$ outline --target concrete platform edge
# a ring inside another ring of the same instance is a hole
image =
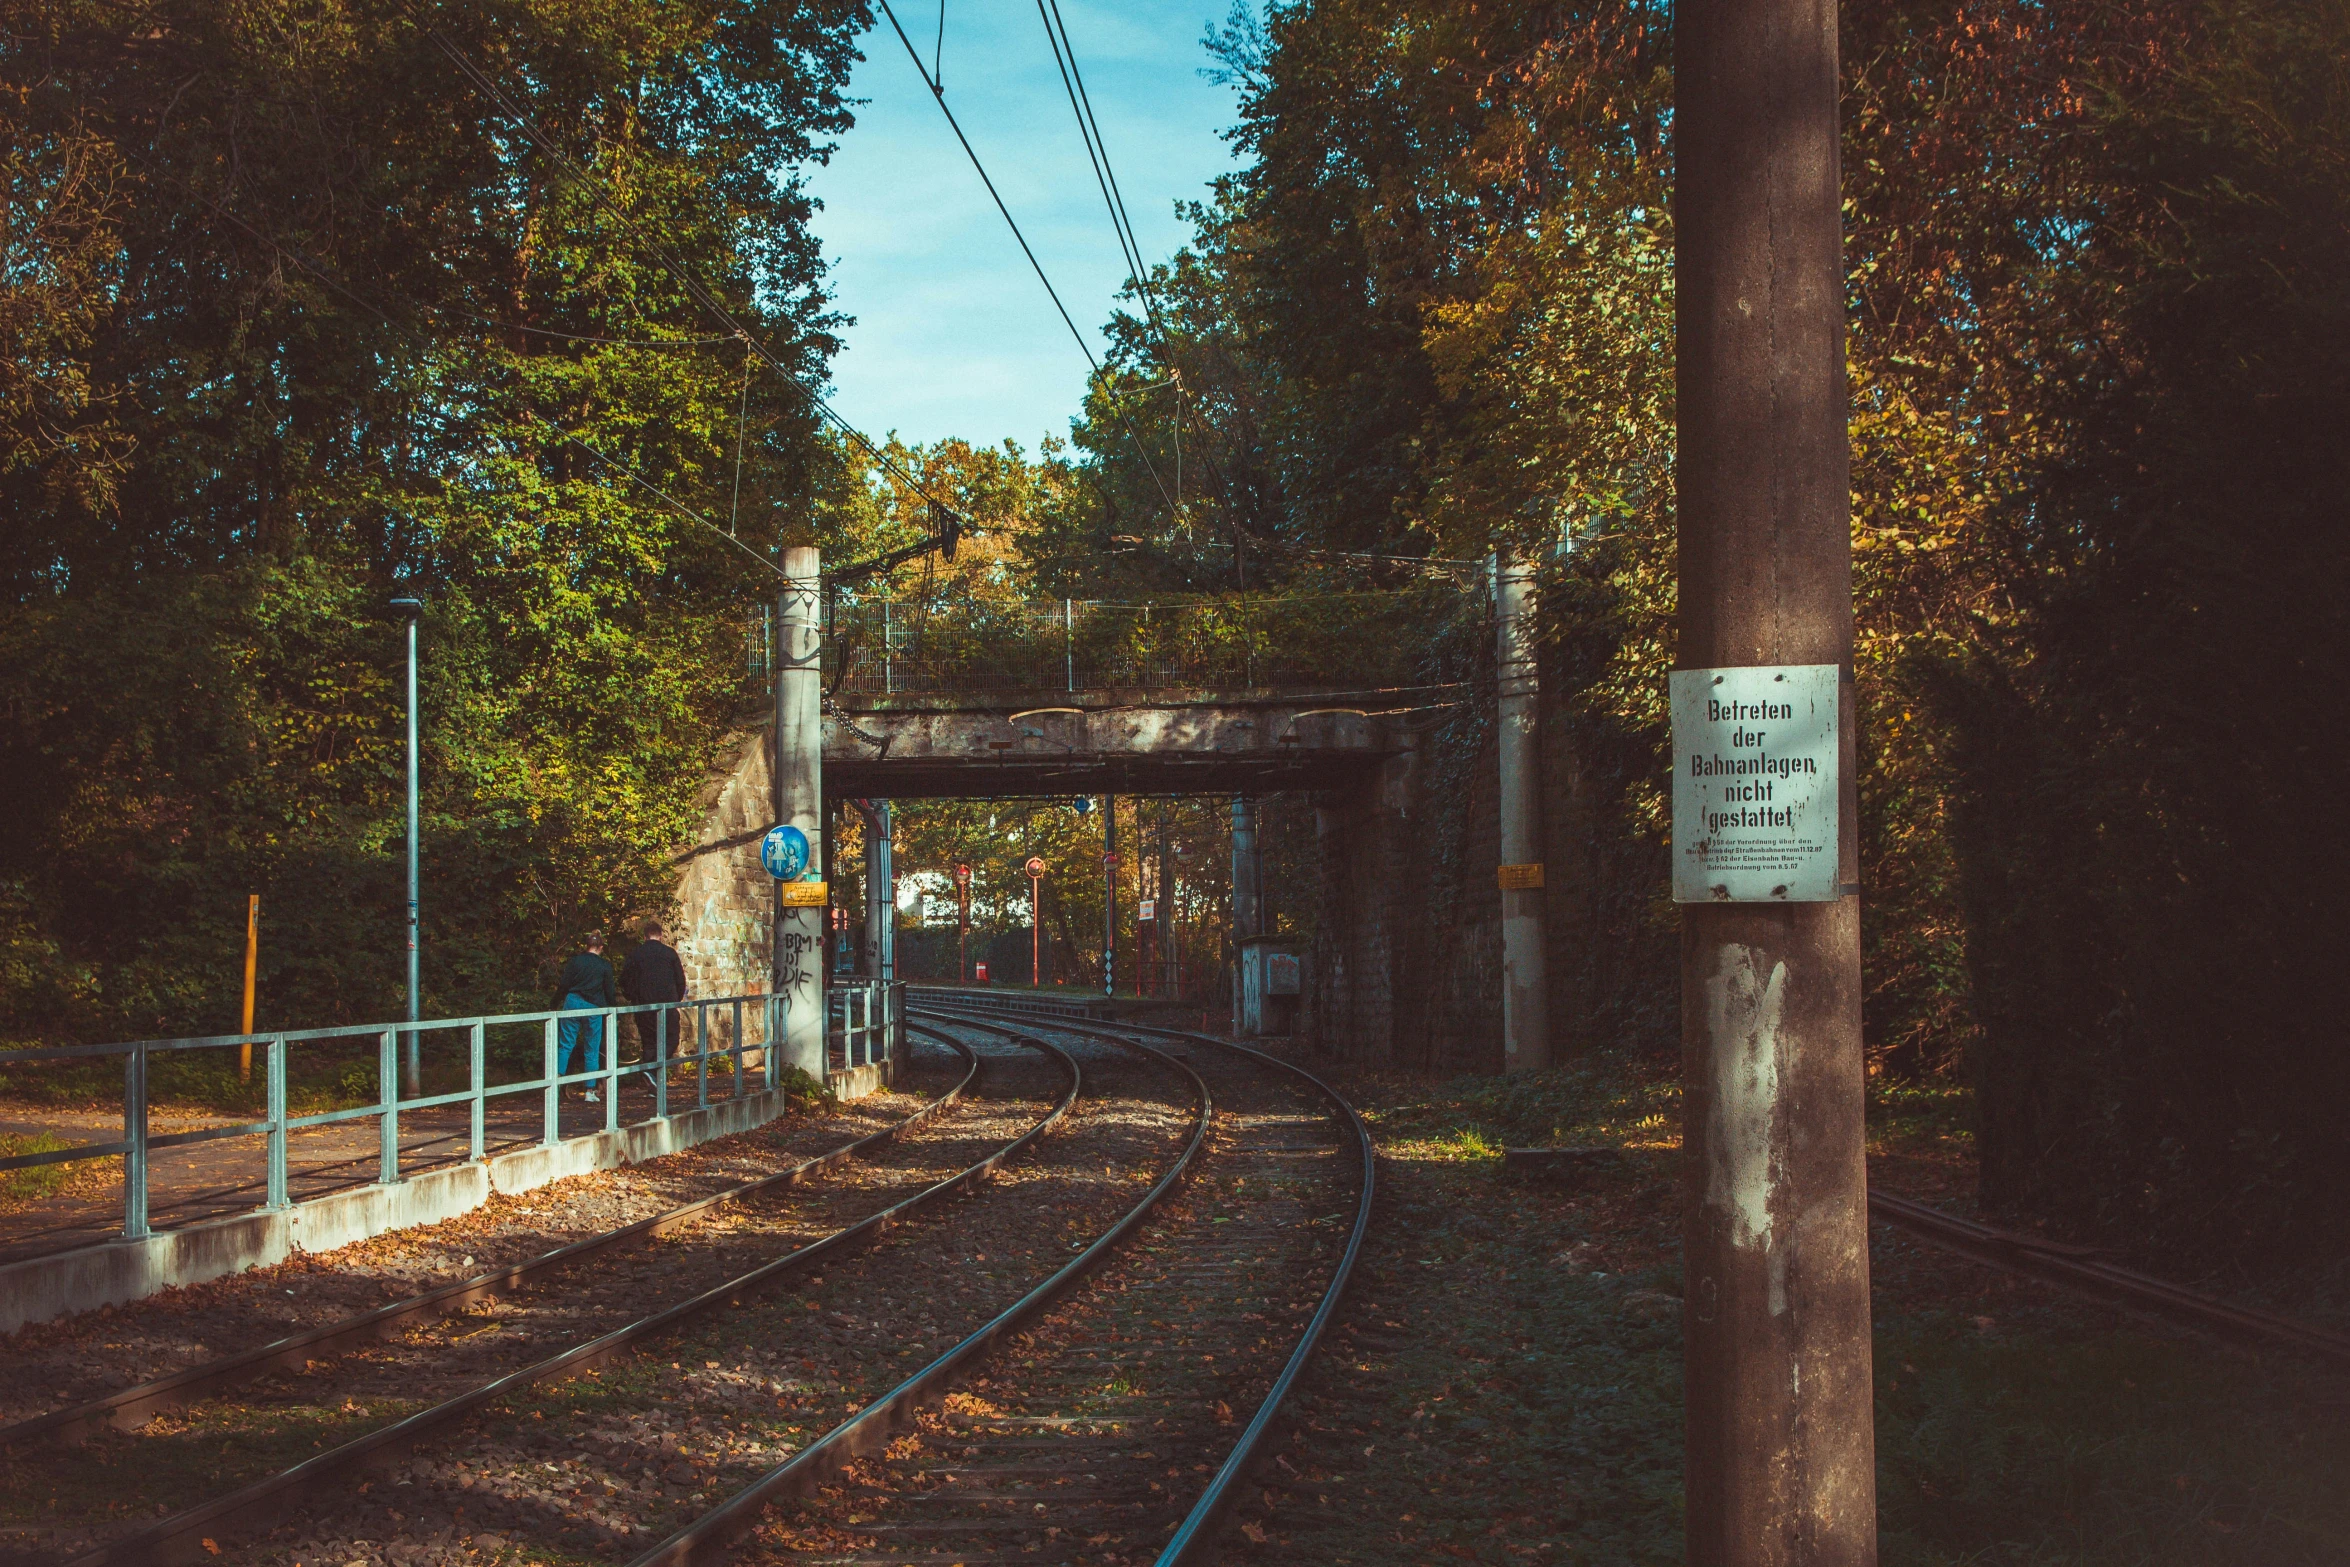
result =
[[[0,1335],[27,1325],[282,1261],[297,1250],[322,1253],[393,1230],[439,1222],[479,1207],[494,1192],[512,1195],[573,1175],[645,1161],[762,1125],[783,1112],[786,1096],[779,1088],[674,1114],[668,1119],[502,1153],[484,1162],[428,1170],[392,1186],[368,1185],[316,1198],[279,1212],[255,1211],[156,1234],[141,1242],[116,1241],[0,1266]],[[880,1073],[870,1085],[858,1079],[873,1068],[830,1074],[835,1093],[848,1100],[876,1091],[894,1074]]]

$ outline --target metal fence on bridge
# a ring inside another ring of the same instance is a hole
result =
[[[1484,625],[1484,598],[1438,582],[1391,591],[1172,599],[1142,603],[942,597],[905,599],[841,595],[832,602],[823,655],[827,689],[863,695],[957,691],[1200,687],[1399,686],[1462,678],[1480,638],[1443,636],[1448,627]],[[754,672],[767,669],[769,624],[763,611],[747,631],[746,647]]]
[[[294,1139],[347,1123],[375,1119],[374,1181],[390,1185],[429,1166],[486,1159],[491,1152],[496,1103],[536,1095],[538,1111],[522,1128],[497,1127],[500,1148],[547,1144],[621,1128],[624,1086],[638,1085],[646,1095],[636,1125],[766,1091],[781,1084],[779,997],[750,994],[677,1002],[333,1026],[324,1028],[0,1051],[0,1075],[31,1067],[119,1058],[123,1077],[121,1137],[0,1158],[0,1173],[113,1158],[122,1159],[121,1239],[141,1240],[153,1233],[152,1160],[158,1152],[238,1139],[263,1141],[262,1171],[257,1178],[203,1194],[183,1223],[253,1208],[276,1210],[292,1207],[294,1178],[317,1173],[292,1165]],[[261,1071],[267,1109],[262,1118],[159,1134],[152,1129],[150,1088],[157,1064],[232,1050]],[[827,1062],[833,1070],[869,1065],[894,1056],[903,1044],[903,986],[853,978],[835,980],[827,992]],[[292,1115],[288,1099],[297,1048],[351,1056],[362,1066],[372,1053],[375,1095],[369,1102]],[[403,1048],[410,1039],[437,1070],[461,1047],[465,1085],[438,1092],[403,1093]],[[402,1120],[463,1106],[465,1127],[403,1145]],[[655,1049],[625,1066],[619,1059],[622,1018],[650,1021]],[[595,1091],[598,1113],[564,1126],[564,1090]],[[513,1067],[519,1057],[534,1060],[536,1073],[497,1079],[494,1066]],[[592,1038],[597,1065],[568,1073],[561,1067],[588,1056]],[[427,1153],[463,1137],[462,1157]],[[221,1204],[243,1192],[257,1192],[259,1204]],[[0,1243],[27,1239],[0,1227]],[[356,1162],[345,1157],[323,1166],[330,1171]],[[328,1189],[365,1183],[346,1178]]]

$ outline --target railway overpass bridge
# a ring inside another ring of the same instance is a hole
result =
[[[833,797],[940,798],[1065,796],[1075,794],[1258,794],[1297,790],[1346,791],[1413,756],[1428,718],[1458,701],[1459,686],[1364,689],[1331,688],[1286,690],[1123,689],[836,697],[824,717],[825,790]]]
[[[702,837],[679,860],[686,957],[697,992],[756,988],[770,970],[801,986],[834,927],[811,906],[784,908],[756,858],[759,839],[778,820],[816,836],[845,802],[1092,796],[1307,796],[1313,803],[1321,884],[1292,892],[1318,909],[1306,972],[1305,1029],[1374,1059],[1392,1055],[1397,1039],[1430,1037],[1431,998],[1472,993],[1495,1001],[1463,1011],[1513,1069],[1540,1061],[1516,1042],[1542,1038],[1542,863],[1530,566],[1517,561],[1457,578],[1438,571],[1391,591],[1293,592],[1133,604],[999,601],[966,595],[894,600],[883,590],[821,586],[815,550],[786,551],[793,586],[745,636],[754,674],[773,674],[776,718],[745,735],[711,790]],[[1468,680],[1482,639],[1495,637],[1500,704],[1468,777],[1449,748],[1439,768],[1431,736],[1482,694]],[[1257,934],[1253,838],[1235,812],[1233,930]],[[884,885],[864,899],[874,918],[864,943],[874,968],[887,968],[889,897]],[[1432,912],[1453,927],[1450,941],[1423,939]],[[866,875],[889,882],[887,850],[868,858]],[[776,725],[789,763],[775,772]]]
[[[1302,892],[1318,904],[1317,939],[1306,967],[1308,1017],[1317,1029],[1344,1030],[1360,1049],[1383,1054],[1397,1022],[1398,956],[1414,920],[1402,850],[1416,817],[1443,804],[1426,799],[1422,762],[1429,733],[1472,695],[1462,684],[1358,688],[1328,684],[1308,688],[1113,687],[834,695],[823,712],[823,790],[827,801],[1181,795],[1248,797],[1297,792],[1313,799],[1323,885]],[[679,860],[684,955],[697,993],[759,986],[767,973],[773,886],[758,862],[757,844],[773,819],[771,728],[746,732],[709,794],[702,837]],[[1238,929],[1254,925],[1253,912],[1235,909]]]

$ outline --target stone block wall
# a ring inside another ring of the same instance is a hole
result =
[[[1500,900],[1493,869],[1498,862],[1498,767],[1490,724],[1470,710],[1423,737],[1419,750],[1393,760],[1351,789],[1327,792],[1316,799],[1321,865],[1319,901],[1301,1028],[1315,1050],[1346,1059],[1422,1070],[1485,1071],[1500,1067]]]
[[[759,861],[759,843],[772,819],[772,780],[767,732],[760,730],[740,736],[704,788],[702,829],[696,843],[677,857],[679,924],[673,935],[693,995],[765,994],[769,987],[773,884]]]
[[[1316,1050],[1348,1060],[1443,1072],[1491,1072],[1501,1068],[1501,907],[1496,872],[1499,862],[1499,784],[1494,691],[1488,678],[1457,715],[1422,736],[1420,748],[1356,786],[1316,797],[1321,862],[1317,920],[1302,1027]],[[1626,1009],[1618,991],[1639,988],[1623,937],[1640,921],[1634,906],[1653,895],[1651,858],[1606,849],[1609,780],[1593,778],[1579,758],[1574,717],[1560,698],[1559,670],[1544,668],[1541,700],[1546,964],[1552,1059],[1560,1060],[1587,1044]]]

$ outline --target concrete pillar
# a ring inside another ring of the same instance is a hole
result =
[[[1236,938],[1259,934],[1260,908],[1258,893],[1260,882],[1257,841],[1257,807],[1255,801],[1235,795],[1231,809],[1232,923]]]
[[[1503,952],[1503,1017],[1504,1071],[1513,1073],[1537,1070],[1550,1064],[1545,953],[1538,689],[1532,619],[1532,569],[1513,551],[1504,550],[1493,557],[1499,700],[1499,840]]]
[[[812,864],[826,865],[822,786],[820,555],[817,548],[802,546],[783,551],[788,587],[779,595],[774,736],[775,821],[800,828],[810,838]],[[774,926],[774,991],[784,1002],[782,1065],[804,1071],[821,1083],[826,1071],[825,947],[827,907],[785,906],[779,884]]]
[[[1102,800],[1104,825],[1105,922],[1102,977],[1105,997],[1114,997],[1116,993],[1116,962],[1118,923],[1118,889],[1119,883],[1117,821],[1118,802],[1116,795],[1105,795]]]
[[[856,800],[851,803],[865,823],[866,849],[865,874],[865,973],[888,982],[895,979],[894,948],[894,871],[892,834],[893,812],[889,801]]]
[[[1231,909],[1233,936],[1232,949],[1232,1028],[1236,1037],[1241,1029],[1243,997],[1241,966],[1241,942],[1259,933],[1260,909],[1258,890],[1260,886],[1255,803],[1244,796],[1234,796],[1231,809]]]
[[[1160,965],[1163,971],[1161,994],[1169,1000],[1178,996],[1178,960],[1176,948],[1175,885],[1169,823],[1169,806],[1163,799],[1159,805],[1158,824],[1159,829],[1155,931]]]
[[[896,978],[895,939],[896,934],[893,811],[889,801],[877,802],[882,831],[879,842],[880,853],[881,915],[878,949],[881,967],[880,977],[885,982],[894,982]]]
[[[1686,1559],[1691,1567],[1870,1567],[1877,1561],[1860,957],[1850,713],[1853,619],[1840,213],[1838,16],[1835,0],[1686,0],[1675,9],[1678,574],[1678,670],[1841,666],[1839,895],[1828,900],[1683,902],[1686,1428]]]

